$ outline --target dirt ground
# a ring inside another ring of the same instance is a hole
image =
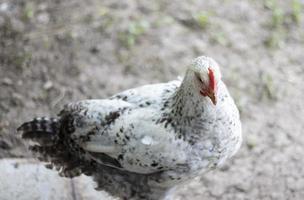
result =
[[[32,157],[14,131],[20,123],[37,116],[54,116],[66,102],[90,98],[103,98],[125,89],[149,83],[169,81],[184,73],[186,65],[198,55],[210,55],[220,64],[224,78],[241,112],[244,140],[242,147],[238,154],[221,168],[191,182],[187,187],[179,188],[176,199],[232,199],[304,199],[304,135],[304,100],[304,0],[249,0],[179,1],[159,0],[155,1],[117,0],[73,0],[69,1],[49,0],[0,0],[0,157]]]

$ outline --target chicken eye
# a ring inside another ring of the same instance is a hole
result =
[[[202,84],[203,84],[203,83],[202,79],[201,79],[199,74],[197,73],[195,73],[195,75],[198,81]]]

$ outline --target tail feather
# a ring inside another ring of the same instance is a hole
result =
[[[82,160],[77,152],[73,151],[73,148],[70,146],[72,142],[66,133],[68,133],[69,128],[68,117],[58,119],[54,118],[48,118],[44,117],[40,118],[36,118],[31,121],[23,123],[17,130],[21,135],[24,139],[33,141],[39,144],[30,145],[29,148],[31,151],[40,161],[47,162],[47,168],[54,168],[59,171],[59,175],[67,177],[73,177],[78,176],[82,173],[86,174],[90,174],[95,167],[94,163],[87,163]]]
[[[60,122],[58,119],[54,118],[48,118],[44,117],[40,118],[36,118],[31,121],[24,123],[16,130],[22,134],[22,138],[31,140],[39,143],[40,145],[47,146],[54,144],[57,139],[58,139],[58,135],[60,130]]]

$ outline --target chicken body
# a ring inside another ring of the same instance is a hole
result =
[[[217,80],[217,102],[215,106],[211,100],[201,95],[199,91],[201,86],[192,70],[188,70],[182,82],[178,80],[167,83],[148,85],[128,90],[103,100],[86,100],[66,105],[57,118],[49,119],[44,118],[36,119],[21,126],[18,130],[23,132],[23,137],[37,142],[39,144],[30,148],[44,161],[50,162],[58,168],[63,176],[73,177],[82,173],[93,176],[99,188],[124,199],[159,199],[165,197],[167,192],[176,185],[198,176],[222,163],[239,149],[241,142],[241,125],[238,111],[225,85],[221,80]],[[201,57],[197,59],[204,64],[215,65],[214,61],[206,57]]]

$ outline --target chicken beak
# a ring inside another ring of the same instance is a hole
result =
[[[207,96],[211,99],[212,103],[215,105],[217,104],[217,100],[215,94],[215,92],[214,91],[210,91]]]
[[[218,104],[217,103],[217,100],[216,95],[214,90],[208,89],[210,90],[202,90],[201,89],[200,94],[205,97],[208,96],[214,105]]]

